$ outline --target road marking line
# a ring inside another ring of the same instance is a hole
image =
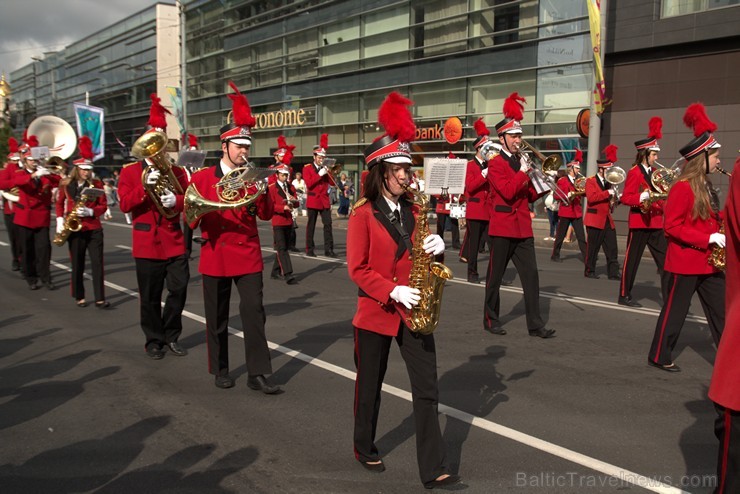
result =
[[[470,425],[577,464],[653,492],[664,494],[691,494],[687,492],[642,475],[602,461],[488,420],[440,403],[439,408],[440,412]],[[268,348],[351,380],[355,379],[355,372],[349,370],[320,359],[275,343],[268,341]],[[412,402],[411,392],[383,383],[382,390],[408,402]],[[128,295],[133,298],[138,298],[138,292],[105,280],[105,285]],[[205,325],[205,317],[183,309],[183,316]],[[229,325],[228,330],[231,334],[243,339],[243,332]],[[72,268],[55,261],[50,261],[54,266],[70,273]],[[91,278],[86,273],[85,278]]]

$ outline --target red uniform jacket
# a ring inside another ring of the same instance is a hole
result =
[[[199,273],[215,277],[232,277],[261,272],[263,268],[263,262],[256,220],[244,206],[234,209],[213,212],[203,215],[200,220],[190,225],[194,230],[199,223],[205,243],[201,247],[201,255],[199,265]],[[213,186],[223,177],[221,165],[217,165],[202,169],[192,175],[192,183],[206,200],[220,202],[217,189]],[[273,205],[267,192],[259,197],[254,204],[260,219],[269,220],[273,215]],[[257,187],[250,187],[247,194],[254,194]]]
[[[355,327],[389,336],[397,335],[402,319],[406,318],[408,312],[405,307],[389,298],[391,291],[398,285],[408,285],[410,272],[412,264],[411,255],[397,231],[375,204],[367,202],[354,208],[349,220],[347,238],[347,262],[350,279],[358,286],[359,292],[357,308],[353,321]],[[413,243],[416,210],[407,204],[402,207],[404,229],[410,234]],[[379,201],[385,200],[380,196]]]
[[[303,176],[307,190],[307,194],[306,207],[313,209],[329,209],[331,206],[328,191],[329,186],[333,184],[332,180],[329,176],[329,173],[323,176],[319,176],[315,164],[306,164],[303,169]]]
[[[15,205],[14,224],[30,228],[42,228],[50,226],[52,195],[52,189],[58,185],[60,177],[54,174],[43,176],[39,179],[33,179],[25,169],[17,169],[14,174],[14,183],[19,189],[19,200]]]
[[[659,229],[663,227],[663,200],[657,201],[653,203],[648,213],[641,213],[639,208],[640,204],[639,197],[643,191],[652,189],[647,173],[642,165],[635,165],[628,171],[623,192],[620,199],[620,202],[630,207],[628,222],[629,228],[640,228]],[[651,173],[655,169],[651,167]]]
[[[8,191],[15,186],[15,181],[14,179],[15,173],[19,168],[16,162],[11,161],[6,163],[4,168],[0,170],[0,190],[4,191]],[[7,215],[15,214],[14,203],[5,199],[3,201],[3,212]]]
[[[503,152],[489,162],[488,181],[490,185],[489,201],[490,205],[489,235],[513,238],[526,238],[533,237],[532,222],[528,205],[549,192],[538,194],[532,185],[527,174],[520,171],[520,165],[517,159]]]
[[[277,182],[273,182],[269,187],[268,193],[273,208],[272,225],[275,226],[292,226],[293,222],[292,212],[284,209],[288,200],[283,189]],[[296,199],[296,191],[294,187],[290,182],[286,181],[286,183],[294,207],[298,207],[298,202]]]
[[[185,251],[185,245],[184,238],[180,223],[180,214],[169,220],[160,214],[144,189],[141,181],[142,169],[142,162],[136,162],[124,167],[119,178],[118,192],[121,212],[131,213],[133,225],[133,258],[163,260],[183,255]],[[173,170],[183,190],[187,188],[187,173],[181,168],[174,165]],[[181,212],[183,208],[183,195],[177,195],[175,209]]]
[[[580,218],[583,216],[581,200],[582,196],[576,196],[571,199],[567,205],[561,202],[558,211],[558,216],[565,218]],[[558,187],[566,196],[571,192],[575,192],[576,189],[569,176],[562,176],[557,182]]]
[[[445,199],[440,195],[435,195],[436,200],[435,213],[439,215],[439,214],[443,214],[450,215],[450,205],[454,200],[458,196],[454,195],[450,195]],[[460,203],[464,203],[464,196],[459,196]]]
[[[466,174],[465,185],[466,219],[489,221],[490,208],[488,204],[489,186],[487,179],[482,176],[481,171],[487,168],[488,164],[479,162],[477,156],[473,160],[468,161]]]
[[[730,187],[724,212],[725,229],[727,242],[726,249],[726,283],[725,326],[716,355],[709,393],[710,399],[724,407],[740,412],[740,343],[740,180],[739,175],[735,174],[730,181]],[[740,163],[739,159],[735,164],[737,170]]]
[[[603,188],[596,176],[595,176],[587,179],[585,188],[587,203],[587,208],[584,220],[585,226],[600,229],[604,229],[608,223],[613,230],[615,228],[614,223],[610,209],[610,203],[611,195],[609,194],[610,184],[604,180]]]
[[[668,244],[664,269],[672,273],[691,275],[702,275],[715,273],[719,271],[708,263],[712,248],[709,245],[709,236],[719,231],[719,218],[712,214],[708,220],[692,219],[692,210],[694,203],[694,195],[688,182],[684,180],[680,180],[671,187],[665,208],[664,229]]]
[[[93,209],[94,217],[81,217],[81,231],[95,230],[103,228],[99,218],[105,213],[108,207],[105,194],[103,194],[92,201],[88,201],[83,205]],[[56,217],[64,217],[73,210],[76,204],[76,199],[74,196],[75,191],[80,192],[86,185],[74,189],[71,183],[64,187],[60,186],[58,191],[56,203]],[[103,190],[103,183],[99,180],[92,180],[92,187]]]

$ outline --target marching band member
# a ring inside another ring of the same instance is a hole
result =
[[[450,216],[450,205],[455,201],[456,195],[435,195],[436,202],[435,211],[437,217],[436,222],[436,232],[440,237],[444,239],[444,235],[447,222],[449,220],[452,226],[451,231],[453,249],[460,249],[459,220]]]
[[[177,343],[182,330],[182,315],[187,295],[187,285],[190,277],[184,238],[180,223],[180,213],[169,219],[163,215],[142,184],[142,173],[147,167],[151,168],[146,177],[147,186],[154,189],[160,177],[160,171],[147,159],[125,166],[120,175],[118,190],[120,211],[132,214],[133,228],[133,248],[140,302],[140,324],[145,337],[145,350],[148,357],[155,360],[164,358],[163,349],[166,345],[175,356],[185,356],[188,352]],[[152,94],[148,132],[164,132],[166,128],[166,111],[156,94]],[[182,212],[184,195],[166,188],[161,194],[161,206]],[[173,166],[172,170],[183,192],[187,186],[187,175],[181,167]],[[165,283],[169,292],[166,298],[164,309],[160,306]]]
[[[686,161],[679,177],[670,188],[665,207],[664,229],[668,245],[665,264],[667,292],[657,324],[648,359],[650,365],[669,372],[677,372],[681,369],[672,361],[672,351],[676,344],[687,315],[694,292],[698,294],[714,340],[718,346],[725,323],[725,274],[709,261],[714,248],[725,248],[726,235],[719,232],[722,219],[719,213],[719,198],[713,188],[711,182],[706,176],[717,171],[720,145],[712,135],[718,126],[709,120],[701,103],[696,103],[689,106],[684,116],[684,122],[694,130],[695,139],[678,151]]]
[[[276,279],[283,278],[290,286],[298,283],[294,276],[288,248],[290,237],[294,223],[293,212],[299,205],[294,187],[290,182],[290,162],[292,158],[292,149],[287,149],[281,156],[283,165],[277,168],[277,180],[269,186],[269,193],[273,210],[272,220],[274,243],[276,255],[271,274],[271,278]]]
[[[530,179],[531,164],[527,157],[521,155],[522,131],[520,122],[523,117],[523,98],[513,92],[504,103],[504,118],[495,126],[502,148],[501,153],[489,162],[488,172],[490,213],[489,232],[492,241],[486,288],[484,312],[484,329],[494,334],[505,335],[507,331],[502,328],[499,319],[499,291],[502,279],[509,261],[513,260],[523,287],[527,327],[531,337],[550,338],[555,335],[555,330],[546,328],[540,313],[539,302],[539,284],[529,204],[550,191],[537,192]]]
[[[488,198],[489,194],[489,184],[487,179],[489,162],[488,156],[494,148],[494,143],[489,139],[490,132],[481,118],[474,123],[477,137],[472,144],[476,152],[472,160],[468,161],[465,181],[466,223],[466,230],[460,253],[461,259],[467,260],[467,280],[471,283],[479,283],[478,262],[478,253],[483,239],[488,240],[489,218]]]
[[[562,262],[560,255],[561,248],[569,227],[573,227],[583,259],[585,260],[587,252],[585,236],[583,226],[583,214],[581,200],[581,196],[576,194],[577,190],[575,186],[575,181],[580,177],[580,165],[583,159],[581,150],[577,149],[573,160],[567,163],[567,174],[559,179],[557,183],[558,188],[569,197],[568,204],[561,203],[558,212],[559,219],[553,249],[551,256],[551,260],[555,262]]]
[[[314,233],[318,215],[321,215],[324,232],[324,243],[325,257],[337,257],[334,251],[332,228],[331,203],[328,193],[329,186],[336,186],[327,168],[322,165],[327,153],[328,143],[328,134],[322,134],[319,145],[313,147],[314,162],[303,167],[303,176],[307,189],[307,200],[306,205],[308,212],[308,220],[306,230],[306,252],[308,256],[315,257]]]
[[[70,283],[71,294],[79,307],[86,307],[84,280],[84,274],[86,251],[89,251],[96,308],[107,308],[110,304],[105,300],[103,261],[103,232],[100,218],[108,209],[105,193],[78,206],[81,193],[87,186],[103,190],[103,182],[93,178],[93,159],[92,143],[89,137],[83,135],[78,142],[80,158],[73,161],[74,167],[69,175],[60,182],[56,203],[56,234],[62,233],[65,226],[65,216],[74,212],[80,220],[81,227],[79,231],[70,233],[67,240],[72,268]]]
[[[740,492],[740,360],[738,356],[740,352],[740,202],[740,179],[735,178],[730,180],[730,188],[724,212],[724,220],[726,240],[726,322],[724,331],[718,348],[708,395],[714,403],[719,415],[715,423],[715,433],[719,441],[719,449],[717,469],[717,485],[716,494],[729,494]],[[735,161],[734,171],[739,169],[740,158]]]
[[[293,177],[293,169],[290,165],[293,156],[293,152],[296,146],[294,145],[288,145],[284,135],[278,136],[278,146],[273,155],[275,162],[271,168],[279,169],[283,167],[285,156],[289,153],[290,158],[287,162],[289,174],[287,185],[291,183],[291,177]],[[295,252],[300,252],[296,247],[297,236],[296,233],[298,226],[295,219],[297,215],[297,210],[291,213],[292,223],[291,228],[288,233],[287,244],[288,251]],[[268,183],[271,184],[277,181],[278,177],[278,173],[268,176]],[[294,197],[299,198],[296,194],[297,190],[294,193]]]
[[[239,310],[241,318],[248,376],[247,387],[269,394],[279,393],[280,387],[271,383],[266,376],[272,373],[271,359],[265,332],[266,313],[263,304],[263,263],[255,213],[261,220],[270,220],[273,214],[272,204],[268,196],[264,193],[250,206],[207,213],[190,225],[194,228],[200,225],[204,242],[201,248],[199,271],[202,275],[206,324],[209,373],[215,375],[215,386],[224,389],[234,387],[234,380],[229,374],[228,329],[230,300],[232,284],[236,285],[240,300]],[[247,99],[230,80],[229,84],[236,94],[228,94],[233,103],[233,123],[227,123],[220,131],[222,158],[218,164],[193,173],[192,184],[206,200],[222,202],[216,184],[231,170],[247,166],[252,141],[251,128],[256,124]],[[245,193],[256,194],[256,187],[252,184]]]
[[[186,255],[189,260],[191,258],[193,238],[194,233],[187,223],[187,221],[183,221],[183,227],[185,240],[186,250]],[[193,134],[189,133],[187,134],[188,142],[188,146],[187,150],[194,151],[198,150],[198,138]],[[188,181],[189,183],[192,171],[186,168],[184,168]]]
[[[30,290],[39,289],[38,284],[39,279],[48,290],[53,290],[57,287],[52,283],[50,274],[51,244],[49,235],[50,221],[50,213],[52,201],[52,190],[59,184],[60,176],[51,173],[47,168],[40,166],[38,160],[32,157],[31,149],[38,146],[38,141],[35,136],[28,136],[27,149],[22,156],[25,168],[17,170],[14,175],[14,184],[19,190],[19,199],[14,217],[14,221],[21,244],[21,258],[22,270]]]
[[[3,205],[4,221],[10,244],[12,260],[11,267],[12,271],[19,271],[21,267],[20,240],[17,233],[17,228],[14,223],[15,206],[14,202],[3,196]],[[0,191],[8,192],[15,186],[14,181],[15,173],[19,168],[18,164],[20,160],[19,146],[16,138],[10,137],[8,140],[9,154],[2,170],[0,170]]]
[[[405,323],[406,312],[419,302],[419,291],[408,286],[412,263],[411,254],[416,211],[405,195],[404,185],[409,183],[411,160],[409,141],[414,138],[415,126],[407,106],[412,102],[393,91],[379,108],[378,118],[387,133],[365,149],[364,156],[368,171],[363,190],[363,196],[354,207],[348,224],[347,259],[349,276],[358,286],[360,294],[353,322],[354,329],[356,376],[355,390],[354,451],[356,459],[368,470],[378,473],[386,470],[375,443],[381,392],[391,344],[395,338],[405,362],[411,383],[414,418],[416,426],[417,458],[421,480],[427,489],[459,482],[460,477],[449,474],[444,444],[438,417],[438,395],[435,342],[433,334],[424,335],[411,332]],[[423,241],[426,254],[437,255],[444,251],[444,241],[437,235],[430,235]]]
[[[617,154],[617,145],[608,145],[604,151],[606,159],[597,159],[598,170],[596,175],[587,179],[585,188],[587,203],[587,207],[584,221],[587,231],[587,254],[585,258],[585,277],[596,279],[600,278],[595,274],[596,262],[599,250],[603,248],[607,263],[607,271],[609,280],[620,280],[616,231],[612,215],[612,204],[615,199],[615,190],[605,178],[605,171],[612,166],[616,166]]]
[[[665,277],[663,273],[667,246],[663,228],[663,199],[653,202],[648,212],[644,214],[640,208],[641,203],[649,197],[649,191],[658,192],[651,183],[650,179],[655,167],[660,149],[657,142],[662,136],[662,119],[653,116],[649,123],[649,137],[636,141],[637,154],[634,165],[628,172],[620,202],[630,207],[628,222],[629,230],[618,299],[618,304],[634,307],[642,307],[633,298],[631,292],[639,265],[645,248],[647,246],[661,274],[661,286],[665,296]]]

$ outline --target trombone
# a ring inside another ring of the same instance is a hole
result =
[[[524,158],[529,161],[531,168],[529,174],[531,179],[534,178],[538,179],[549,187],[553,193],[555,198],[567,206],[570,202],[568,195],[558,187],[556,182],[549,174],[557,174],[563,163],[561,156],[554,154],[547,157],[531,146],[529,143],[522,139],[521,142],[522,147],[530,150],[535,157],[541,162],[541,170],[536,167],[529,156],[523,153]]]

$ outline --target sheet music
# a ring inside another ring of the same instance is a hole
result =
[[[463,159],[453,159],[438,157],[424,158],[425,194],[438,195],[442,194],[444,188],[448,194],[460,194],[464,193],[466,173],[467,171],[467,161]]]

